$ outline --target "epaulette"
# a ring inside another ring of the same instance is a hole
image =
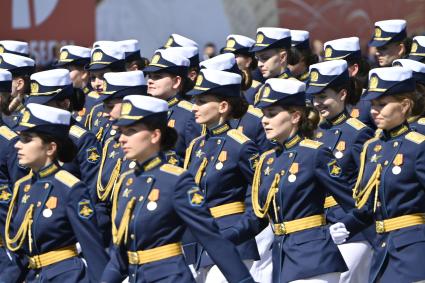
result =
[[[252,88],[256,88],[260,86],[262,83],[256,80],[252,80],[251,86]]]
[[[302,146],[307,147],[315,149],[319,148],[323,143],[316,141],[308,139],[305,139],[300,142],[301,147]]]
[[[17,134],[9,128],[6,126],[1,126],[0,129],[0,135],[7,139],[8,140],[10,140],[17,136]]]
[[[77,138],[79,138],[83,136],[87,131],[84,129],[76,125],[72,125],[74,126],[71,126],[69,133],[73,136]]]
[[[425,125],[425,118],[420,118],[417,122],[419,123],[417,124],[424,125]]]
[[[255,106],[249,105],[248,110],[249,113],[259,118],[262,118],[263,117],[263,113],[260,109],[253,107]]]
[[[77,183],[81,181],[76,177],[70,173],[64,170],[60,170],[55,174],[55,178],[59,181],[71,188]]]
[[[178,106],[181,108],[182,108],[191,112],[193,107],[193,104],[185,100],[181,100],[177,105]]]
[[[362,122],[359,120],[355,118],[350,118],[345,122],[357,130],[360,130],[362,129],[367,126]]]
[[[411,131],[413,132],[409,132],[405,137],[406,139],[411,141],[417,144],[420,144],[425,141],[425,135],[424,135],[420,133],[416,132]]]
[[[163,164],[160,168],[161,171],[165,172],[178,176],[182,174],[185,170],[182,168],[174,165],[168,164]]]
[[[239,131],[235,129],[232,129],[228,131],[227,134],[229,136],[239,143],[242,144],[250,140],[249,138]]]
[[[87,94],[88,96],[93,98],[97,99],[101,96],[95,91],[92,91]]]

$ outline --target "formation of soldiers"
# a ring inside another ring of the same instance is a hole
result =
[[[198,43],[175,33],[148,60],[141,56],[138,40],[96,41],[92,48],[70,45],[62,47],[54,69],[35,73],[36,63],[29,56],[27,42],[0,40],[0,107],[2,116],[0,136],[0,282],[180,282],[413,282],[425,280],[425,270],[421,265],[425,258],[425,36],[408,37],[404,19],[375,22],[375,32],[368,46],[375,46],[379,67],[372,69],[362,55],[358,36],[337,39],[324,43],[324,58],[318,58],[311,49],[308,31],[266,27],[257,29],[256,40],[240,35],[229,35],[221,54],[200,63]]]

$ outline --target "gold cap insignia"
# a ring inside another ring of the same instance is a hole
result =
[[[313,82],[317,82],[319,77],[319,75],[317,71],[312,71],[310,75],[310,80]]]
[[[375,30],[375,37],[380,38],[382,34],[382,32],[380,28],[378,27],[376,27]]]
[[[263,93],[263,97],[268,97],[270,94],[270,90],[271,92],[270,87],[266,86],[268,87],[265,87]]]
[[[325,58],[330,58],[332,55],[332,48],[331,47],[327,47],[325,50]]]
[[[3,54],[5,49],[1,44],[0,46],[0,55],[2,52]]]
[[[236,43],[234,39],[229,39],[227,42],[226,47],[231,48],[233,48],[234,47]]]
[[[132,104],[128,102],[124,102],[126,103],[123,103],[121,111],[121,115],[129,115],[129,112],[130,114],[132,108]]]
[[[0,64],[1,64],[3,60],[1,56],[0,59]]]
[[[418,46],[417,42],[414,42],[412,45],[411,49],[411,53],[413,53],[417,51]]]
[[[262,34],[257,34],[256,41],[256,43],[262,43],[264,39],[264,35]]]
[[[25,110],[22,116],[21,122],[23,123],[27,123],[29,121],[30,117],[30,112],[26,110],[26,112]]]
[[[159,54],[157,54],[154,56],[153,57],[151,61],[151,64],[155,64],[158,63],[161,57]]]
[[[174,42],[173,37],[170,36],[170,37],[167,41],[165,45],[166,48],[171,47],[171,46],[173,43]]]
[[[32,84],[31,82],[31,93],[38,93],[39,89],[39,84],[37,82],[33,82]]]
[[[372,89],[373,89],[377,88],[379,81],[378,77],[376,76],[372,76],[374,77],[371,77],[369,84],[369,88]]]
[[[198,75],[196,82],[196,86],[200,86],[202,84],[203,80],[203,76],[202,75]]]
[[[66,59],[67,59],[69,53],[66,51],[62,51],[60,54],[60,61],[62,61]]]
[[[104,80],[103,83],[102,88],[104,89],[101,91],[105,92],[107,89],[108,84],[106,80]]]
[[[92,60],[95,61],[101,61],[103,56],[103,53],[101,52],[94,52],[92,56]]]

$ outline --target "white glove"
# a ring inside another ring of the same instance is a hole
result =
[[[330,234],[334,243],[338,245],[344,243],[348,237],[350,233],[346,228],[344,223],[339,222],[334,224],[329,227]]]

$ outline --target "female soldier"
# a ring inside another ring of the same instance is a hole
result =
[[[192,176],[181,168],[166,163],[164,151],[171,149],[177,138],[175,130],[167,126],[167,117],[168,105],[164,100],[145,96],[131,95],[124,98],[121,114],[117,122],[121,132],[120,141],[127,159],[137,159],[137,167],[122,175],[114,193],[112,214],[114,243],[116,247],[111,253],[111,259],[104,271],[101,282],[121,282],[124,277],[129,275],[130,282],[148,283],[153,282],[195,282],[182,254],[180,241],[185,227],[189,228],[204,245],[210,255],[217,263],[230,282],[253,282],[248,271],[241,261],[234,246],[222,238],[216,225],[205,204],[205,196],[194,181]]]
[[[372,100],[372,108],[371,113],[378,128],[382,130],[381,134],[377,137],[368,141],[364,146],[361,155],[361,164],[357,181],[353,194],[358,209],[354,210],[355,219],[344,219],[330,227],[331,234],[335,243],[339,244],[345,241],[349,234],[354,234],[375,220],[377,234],[374,246],[376,246],[372,262],[369,282],[413,282],[425,280],[425,270],[417,263],[425,261],[425,189],[425,136],[419,133],[411,131],[407,123],[407,119],[414,106],[415,82],[412,76],[412,71],[403,67],[391,67],[374,69],[370,71],[368,92],[367,97]]]
[[[231,119],[238,119],[244,115],[248,107],[240,92],[241,76],[233,73],[202,68],[193,91],[187,93],[194,96],[194,103],[193,112],[197,123],[206,125],[207,133],[192,141],[186,153],[185,166],[195,177],[195,181],[205,194],[206,203],[219,226],[222,233],[226,234],[234,228],[256,218],[251,212],[250,197],[250,187],[256,162],[259,156],[257,148],[251,140],[239,131],[231,127],[229,123]],[[185,253],[189,259],[189,263],[202,267],[199,278],[203,282],[225,282],[223,277],[209,257],[195,239],[191,239],[187,236]],[[238,246],[238,251],[249,267],[259,256],[254,238]]]
[[[8,249],[17,253],[22,260],[20,266],[27,282],[81,282],[99,282],[99,276],[106,264],[108,259],[101,244],[101,236],[98,230],[93,204],[88,189],[80,180],[61,168],[58,162],[68,162],[72,160],[76,152],[75,146],[68,138],[71,114],[67,111],[37,104],[28,104],[25,112],[18,128],[20,132],[20,139],[15,146],[17,150],[20,165],[31,168],[31,173],[16,182],[6,219],[5,232],[6,244]],[[86,268],[76,249],[76,242],[80,243],[88,268]]]
[[[408,120],[409,125],[411,129],[425,135],[425,119],[424,115],[425,107],[425,64],[420,62],[409,59],[398,59],[393,62],[393,66],[401,66],[412,70],[412,75],[416,82],[416,95],[412,97],[414,100],[414,107],[412,108],[411,115]]]
[[[360,164],[360,153],[364,143],[374,135],[374,131],[355,118],[351,118],[347,112],[346,104],[360,96],[362,89],[356,89],[353,81],[349,77],[347,63],[345,60],[334,60],[312,65],[310,71],[310,83],[306,91],[308,94],[312,95],[314,108],[320,113],[323,120],[315,134],[316,140],[320,141],[332,151],[339,164],[349,180],[349,187],[345,188],[346,195],[350,196],[356,181]],[[367,282],[372,254],[372,248],[361,233],[356,238],[351,239],[350,243],[338,246],[350,270],[341,275],[340,282]],[[326,217],[329,222],[336,223],[345,216],[345,213],[332,196],[325,198]]]
[[[193,104],[183,99],[183,97],[187,90],[189,79],[187,75],[190,62],[187,58],[182,55],[182,47],[171,47],[164,50],[157,50],[150,63],[143,71],[148,74],[148,92],[151,96],[159,98],[167,101],[170,109],[168,116],[168,125],[176,130],[178,134],[178,138],[175,148],[176,154],[184,161],[185,151],[192,140],[200,135],[201,131],[200,126],[195,123],[192,111]]]
[[[337,160],[326,146],[319,142],[310,140],[318,122],[318,115],[310,108],[306,107],[305,98],[305,84],[296,80],[268,79],[265,84],[259,105],[265,114],[262,121],[268,139],[276,141],[277,148],[267,152],[262,155],[257,166],[253,182],[252,203],[256,215],[260,218],[268,217],[269,221],[273,224],[275,237],[272,249],[273,257],[273,282],[339,282],[340,273],[348,270],[339,251],[332,241],[325,227],[326,223],[323,204],[327,193],[331,193],[343,207],[346,211],[355,206],[351,197],[345,192],[348,185],[346,177]],[[250,237],[249,233],[242,233],[238,232],[228,237],[237,243],[245,237]],[[264,219],[263,226],[267,225],[268,221]]]
[[[288,63],[288,67],[292,75],[299,80],[306,83],[309,77],[309,66],[313,64],[318,63],[318,57],[312,51],[310,46],[309,35],[309,31],[299,30],[291,30],[291,46],[292,55]]]

